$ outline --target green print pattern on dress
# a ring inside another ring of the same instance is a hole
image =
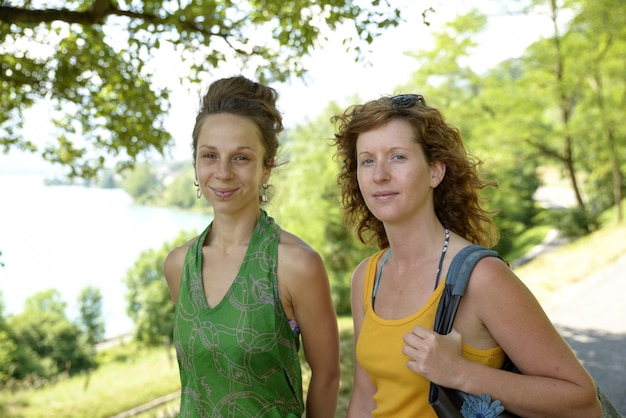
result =
[[[211,309],[207,303],[202,282],[202,246],[210,229],[211,224],[189,248],[184,264],[180,294],[175,312],[174,338],[182,385],[180,417],[234,417],[301,417],[304,410],[301,373],[298,355],[299,337],[293,332],[280,302],[276,272],[280,229],[266,212],[262,211],[239,271],[233,283],[220,303]]]

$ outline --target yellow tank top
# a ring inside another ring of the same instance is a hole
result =
[[[445,280],[441,280],[440,284],[427,301],[417,312],[405,318],[394,320],[389,320],[378,317],[372,308],[372,296],[378,261],[386,250],[382,250],[372,256],[366,270],[364,286],[364,318],[356,349],[357,360],[362,368],[366,370],[377,390],[374,396],[376,407],[372,415],[373,417],[398,418],[436,418],[436,414],[428,402],[428,397],[430,381],[407,368],[406,363],[409,358],[402,353],[403,335],[418,325],[432,330],[437,307],[445,285]],[[499,347],[486,350],[480,350],[463,344],[463,353],[465,358],[492,367],[501,367],[505,357],[503,350]]]

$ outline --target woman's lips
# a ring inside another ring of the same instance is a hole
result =
[[[236,189],[219,189],[213,188],[215,189],[212,189],[214,193],[219,199],[223,200],[228,198],[233,195],[236,191]]]
[[[373,197],[378,200],[387,200],[397,195],[397,193],[390,191],[381,191],[373,194]]]

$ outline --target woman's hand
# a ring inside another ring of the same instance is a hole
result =
[[[411,333],[406,333],[403,339],[406,344],[403,348],[403,353],[410,358],[407,362],[407,367],[411,370],[438,384],[448,387],[455,387],[454,381],[459,375],[458,371],[461,366],[461,363],[465,361],[462,354],[462,335],[454,329],[447,335],[441,335],[431,330],[418,326],[413,328]]]

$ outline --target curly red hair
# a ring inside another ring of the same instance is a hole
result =
[[[391,96],[385,96],[365,103],[349,107],[344,113],[333,116],[330,121],[338,127],[333,141],[337,149],[335,157],[340,163],[340,172],[337,178],[337,182],[341,189],[345,224],[354,229],[361,242],[367,243],[375,239],[379,248],[386,248],[389,243],[383,224],[369,210],[360,191],[357,176],[356,143],[359,135],[383,125],[394,119],[403,119],[413,127],[415,141],[420,144],[429,163],[440,161],[446,165],[445,177],[434,191],[434,209],[437,217],[443,225],[471,242],[489,247],[497,243],[499,235],[492,218],[494,212],[487,211],[482,206],[480,191],[487,186],[498,186],[495,182],[485,180],[480,177],[479,168],[481,161],[467,152],[458,129],[447,124],[441,112],[433,107],[427,106],[423,100],[417,102],[412,106],[393,106]]]

